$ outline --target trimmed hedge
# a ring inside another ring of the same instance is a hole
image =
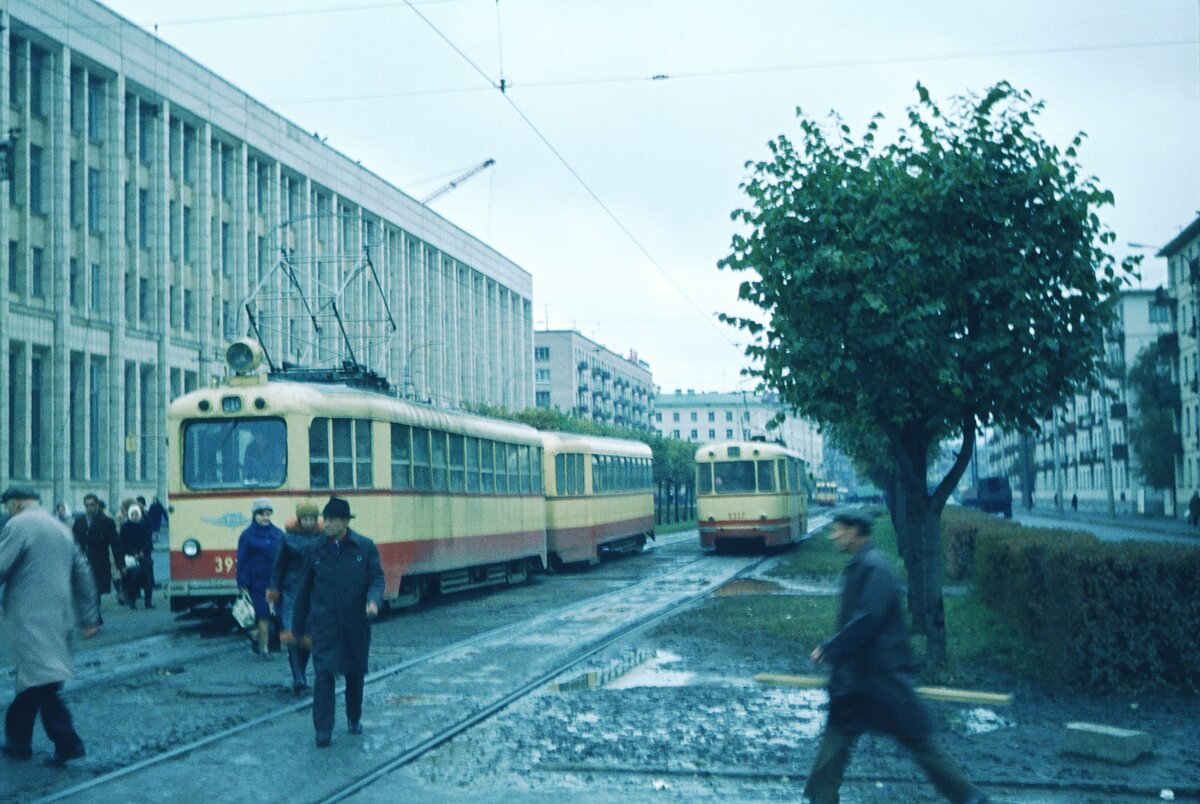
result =
[[[1087,533],[1024,527],[969,511],[947,508],[942,521],[943,548],[952,554],[956,545],[974,544],[975,589],[984,602],[1003,616],[1044,660],[1048,676],[1093,691],[1148,690],[1200,692],[1200,550],[1189,546],[1144,542],[1102,542]]]

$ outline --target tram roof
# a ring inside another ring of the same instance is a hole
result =
[[[296,415],[360,418],[403,424],[469,435],[540,444],[540,433],[529,425],[462,412],[434,408],[388,395],[342,384],[308,383],[274,379],[268,383],[249,385],[226,385],[196,390],[174,400],[167,409],[169,418],[181,420],[190,419],[216,420]],[[222,412],[222,400],[230,396],[242,397],[241,410],[235,413]],[[203,400],[209,403],[208,411],[199,409]],[[263,408],[255,407],[258,399],[263,400]]]
[[[597,454],[648,458],[652,455],[649,445],[642,441],[564,432],[540,432],[546,452],[559,452],[577,450]]]
[[[803,461],[803,455],[778,443],[759,441],[723,441],[703,445],[696,450],[695,457],[696,461],[704,461],[727,460],[731,459],[740,460],[771,457],[792,457]],[[730,456],[730,448],[736,448],[740,454]]]

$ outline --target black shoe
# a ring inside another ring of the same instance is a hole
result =
[[[315,738],[315,744],[317,748],[328,748],[331,744],[331,735],[323,734],[318,733]]]
[[[363,732],[363,728],[360,721],[353,721],[348,723],[348,733],[352,735],[361,735]]]
[[[144,609],[154,609],[157,607],[150,603],[146,603],[144,607],[146,608]]]
[[[25,761],[32,759],[32,747],[6,743],[0,749],[0,753],[10,759]]]
[[[50,757],[45,760],[44,764],[53,767],[63,767],[68,761],[84,757],[87,754],[82,744],[65,752],[60,751],[56,749],[55,753]]]

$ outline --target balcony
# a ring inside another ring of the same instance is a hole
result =
[[[1165,333],[1159,336],[1158,341],[1159,348],[1165,355],[1175,357],[1179,355],[1178,334],[1173,333]]]
[[[1118,443],[1112,445],[1113,460],[1128,461],[1129,457],[1128,444]]]
[[[588,366],[587,361],[580,361],[577,366],[577,369],[582,372],[587,370]]]
[[[1111,410],[1111,417],[1114,419],[1125,419],[1128,415],[1128,407],[1126,403],[1113,403]]]

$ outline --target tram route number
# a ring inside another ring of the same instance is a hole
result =
[[[214,571],[218,574],[228,574],[234,572],[235,561],[232,556],[214,556],[215,564]]]

